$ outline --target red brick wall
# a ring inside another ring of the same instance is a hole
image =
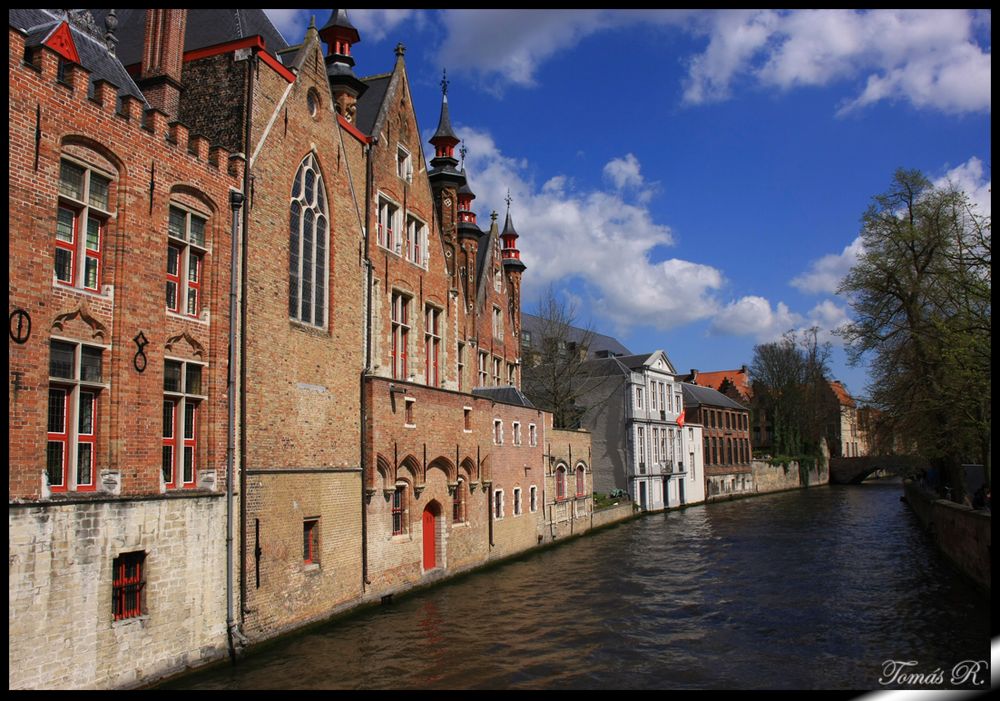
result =
[[[208,364],[203,376],[203,391],[209,398],[201,403],[197,466],[201,476],[217,470],[217,488],[224,488],[230,226],[229,189],[240,186],[243,162],[190,137],[182,125],[168,130],[163,114],[149,111],[144,122],[140,103],[130,98],[124,102],[124,114],[115,113],[115,90],[98,85],[96,101],[87,97],[88,72],[76,67],[68,72],[67,85],[56,82],[57,55],[44,47],[36,52],[37,68],[22,63],[23,37],[13,30],[9,34],[9,176],[9,307],[27,309],[32,319],[32,335],[25,345],[10,343],[10,450],[9,495],[11,499],[40,499],[45,464],[49,339],[54,336],[106,347],[103,357],[103,379],[109,386],[99,394],[96,472],[118,471],[122,496],[160,494],[164,355]],[[113,175],[108,203],[113,215],[106,228],[99,293],[88,292],[54,282],[53,266],[60,160],[66,154]],[[197,320],[168,312],[164,300],[168,208],[171,202],[190,204],[207,217],[205,265],[202,292],[207,311]],[[148,340],[146,369],[140,374],[132,365],[137,348],[132,339],[141,331]],[[36,108],[40,117],[40,138],[35,169]]]

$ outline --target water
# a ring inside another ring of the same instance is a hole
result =
[[[901,500],[899,483],[848,487],[825,487],[652,515],[411,596],[273,645],[233,666],[225,665],[171,682],[174,689],[398,689],[403,688],[532,689],[878,689],[885,660],[917,660],[915,671],[929,673],[942,668],[947,681],[954,664],[967,659],[989,660],[990,601],[949,568]]]

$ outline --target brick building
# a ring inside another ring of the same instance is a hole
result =
[[[342,9],[290,47],[259,10],[10,10],[10,432],[11,688],[134,686],[226,654],[352,606],[522,551],[546,539],[555,467],[545,458],[550,417],[520,395],[520,256],[510,210],[501,231],[494,214],[486,232],[477,223],[469,181],[458,159],[445,88],[431,162],[425,162],[401,45],[390,73],[356,78],[350,46],[361,39]],[[551,502],[572,505],[577,516],[590,512],[589,462],[581,459],[584,493]],[[571,437],[574,455],[589,454],[589,436]],[[88,663],[66,665],[71,652]]]
[[[702,450],[704,463],[705,495],[708,501],[726,496],[753,492],[752,455],[750,439],[749,409],[716,390],[684,382],[680,383],[683,393],[685,409],[688,419],[702,426]]]
[[[176,107],[154,91],[144,95],[101,39],[75,17],[38,10],[11,10],[9,37],[9,303],[12,324],[9,351],[9,586],[10,688],[128,686],[226,651],[226,484],[228,340],[232,229],[231,194],[242,188],[243,157],[213,145],[176,121]],[[139,82],[157,82],[155,69],[137,75]],[[165,38],[151,32],[150,45]]]

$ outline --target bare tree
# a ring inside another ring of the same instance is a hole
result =
[[[536,308],[536,321],[531,331],[530,343],[522,340],[522,391],[538,407],[553,414],[555,428],[578,428],[586,412],[593,407],[593,391],[603,382],[604,377],[594,377],[588,370],[588,351],[595,336],[593,328],[576,326],[576,310],[574,304],[563,301],[550,286]]]

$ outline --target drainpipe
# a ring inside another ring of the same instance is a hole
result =
[[[373,151],[377,143],[377,138],[373,137],[365,148],[366,164],[365,197],[365,221],[362,229],[364,238],[364,263],[366,274],[366,290],[367,300],[365,326],[365,363],[360,378],[360,404],[361,420],[360,424],[361,456],[361,500],[362,594],[370,583],[368,572],[367,537],[368,473],[367,469],[370,459],[368,448],[367,416],[370,409],[368,402],[365,384],[371,367],[372,346],[372,284],[373,266],[369,253],[369,234],[371,210],[371,195],[373,183]]]
[[[245,198],[241,192],[232,189],[230,193],[230,203],[232,210],[230,277],[229,333],[227,388],[228,426],[227,431],[226,524],[226,598],[227,634],[228,646],[231,659],[236,660],[234,633],[235,624],[233,613],[233,518],[234,491],[233,487],[235,447],[235,400],[236,380],[235,373],[236,353],[235,322],[237,311],[237,280],[240,269],[237,267],[239,216]]]

